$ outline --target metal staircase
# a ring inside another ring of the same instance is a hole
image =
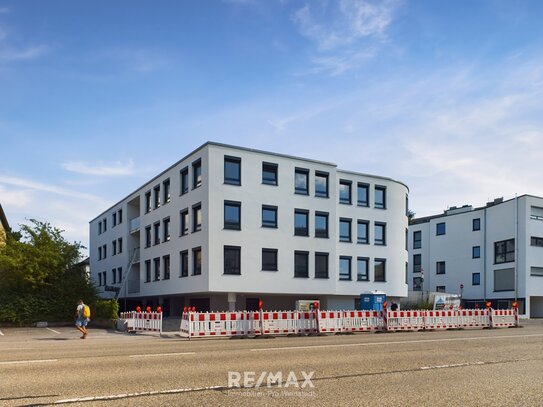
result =
[[[123,275],[120,283],[119,290],[115,294],[115,299],[118,300],[121,292],[125,290],[124,295],[126,299],[127,293],[126,285],[131,272],[132,268],[135,263],[139,263],[140,257],[140,248],[136,246],[133,250],[129,259],[129,262],[127,266],[126,271]]]

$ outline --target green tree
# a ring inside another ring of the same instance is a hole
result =
[[[80,298],[91,304],[97,300],[96,291],[83,269],[75,267],[80,258],[81,243],[70,243],[63,238],[61,230],[43,222],[32,220],[30,225],[21,225],[20,232],[8,235],[5,246],[0,247],[0,321],[8,321],[18,323],[27,323],[41,320],[58,321],[69,320],[73,315],[76,302]]]

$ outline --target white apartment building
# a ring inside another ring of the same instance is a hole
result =
[[[384,177],[339,170],[335,164],[221,144],[209,141],[98,216],[90,222],[90,261],[92,278],[105,297],[114,295],[109,290],[120,286],[120,305],[132,309],[137,305],[162,306],[166,315],[178,315],[184,306],[195,306],[199,310],[255,309],[260,299],[266,309],[293,309],[298,299],[318,299],[323,309],[352,309],[360,294],[369,290],[380,290],[395,298],[407,296],[407,216],[408,188],[403,183]]]
[[[488,203],[485,207],[475,208],[468,205],[450,208],[440,215],[425,217],[412,220],[409,229],[409,266],[408,278],[410,291],[439,291],[461,294],[465,306],[474,307],[477,303],[482,309],[486,300],[492,302],[494,308],[510,308],[514,300],[518,300],[520,313],[532,317],[543,317],[543,198],[527,195],[523,196],[505,201],[501,198]]]

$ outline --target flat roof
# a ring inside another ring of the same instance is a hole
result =
[[[227,148],[261,154],[269,155],[308,162],[323,165],[331,166],[337,168],[337,164],[329,162],[301,157],[285,154],[250,148],[216,142],[208,141],[203,144],[168,167],[164,170],[124,197],[92,219],[89,223],[102,216],[112,208],[118,205],[122,202],[141,189],[146,184],[150,183],[159,178],[165,173],[196,153],[208,146],[214,146]],[[395,182],[405,186],[409,192],[409,188],[405,183],[387,177],[338,169],[338,171],[355,175],[366,176]]]

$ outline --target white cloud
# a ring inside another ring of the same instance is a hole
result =
[[[129,160],[125,163],[119,161],[108,164],[91,164],[84,162],[70,162],[62,163],[61,166],[68,171],[86,175],[105,176],[119,176],[132,175],[134,172],[134,164],[133,160]]]
[[[9,47],[4,47],[0,48],[0,63],[7,63],[19,61],[32,60],[42,56],[49,51],[47,46],[39,45],[41,46],[32,46],[18,49]]]

